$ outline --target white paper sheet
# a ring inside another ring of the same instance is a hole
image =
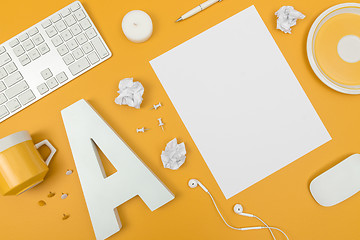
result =
[[[330,140],[330,136],[269,32],[254,6],[252,6],[158,57],[150,61],[153,68],[203,157],[227,199],[231,197]]]

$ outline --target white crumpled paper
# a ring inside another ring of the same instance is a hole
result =
[[[305,18],[305,15],[304,15],[300,12],[294,9],[294,7],[290,6],[285,6],[281,7],[275,14],[278,18],[277,21],[277,29],[279,29],[285,33],[291,33],[291,27],[295,25],[296,25],[296,23],[297,19],[301,19]]]
[[[165,151],[162,151],[161,157],[164,167],[169,169],[176,170],[185,162],[186,154],[185,144],[183,143],[177,144],[177,139],[175,138],[169,142],[166,146]]]
[[[143,100],[142,96],[144,92],[144,88],[140,82],[133,82],[133,78],[125,78],[119,82],[119,92],[118,90],[119,96],[115,99],[115,103],[121,105],[127,105],[134,108],[139,109],[141,104]]]

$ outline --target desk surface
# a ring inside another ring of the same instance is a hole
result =
[[[359,96],[350,96],[335,92],[324,85],[313,73],[307,60],[305,45],[308,32],[312,23],[321,12],[331,6],[343,2],[338,0],[316,1],[292,1],[295,8],[304,13],[307,18],[298,22],[291,35],[286,35],[276,29],[275,11],[285,3],[279,0],[268,1],[264,0],[225,0],[191,19],[175,24],[174,20],[201,1],[185,0],[181,1],[149,0],[109,0],[105,1],[87,0],[82,2],[114,55],[110,59],[2,123],[0,129],[0,137],[22,130],[29,130],[35,142],[48,138],[58,149],[45,182],[20,196],[14,197],[0,197],[0,239],[8,240],[37,239],[95,239],[78,177],[76,171],[70,176],[65,175],[67,168],[76,170],[61,118],[60,110],[82,98],[87,99],[138,155],[172,191],[177,196],[174,200],[154,212],[150,211],[138,196],[117,208],[124,228],[108,239],[272,239],[267,230],[239,232],[227,228],[221,220],[207,195],[199,189],[190,189],[187,185],[188,179],[195,177],[201,180],[212,192],[225,216],[231,224],[238,226],[258,225],[257,220],[238,216],[231,211],[234,203],[242,203],[246,211],[258,215],[270,225],[280,227],[293,239],[360,239],[360,193],[338,205],[330,208],[320,207],[312,198],[309,191],[309,182],[317,175],[354,153],[359,153],[360,125]],[[177,114],[150,65],[150,60],[231,16],[254,4],[328,130],[333,140],[230,199],[226,200]],[[2,1],[1,28],[0,43],[5,41],[70,3],[70,0],[47,1],[43,0]],[[131,43],[124,36],[121,30],[122,17],[129,11],[136,9],[145,10],[153,18],[154,32],[150,40],[142,44]],[[141,82],[145,88],[144,101],[140,110],[116,105],[114,101],[119,80],[130,76]],[[186,143],[188,152],[186,163],[177,171],[162,168],[160,154],[166,143],[175,137]],[[157,117],[162,117],[165,123],[165,134],[157,125]],[[134,129],[144,126],[152,129],[146,133],[138,135]],[[151,106],[160,101],[165,106],[156,111],[150,111]],[[43,207],[38,206],[38,200],[45,200],[48,204]],[[47,198],[48,191],[57,192],[55,197]],[[62,192],[70,194],[64,201],[60,197]],[[66,220],[62,220],[63,213],[72,215]],[[111,173],[111,166],[105,165],[106,169]]]

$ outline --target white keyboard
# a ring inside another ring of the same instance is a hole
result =
[[[111,57],[111,53],[104,41],[80,2],[76,1],[42,21],[38,23],[9,40],[0,45],[0,122],[1,122],[67,83],[88,70]]]

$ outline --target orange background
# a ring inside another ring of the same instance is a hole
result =
[[[48,96],[0,124],[0,137],[22,130],[29,130],[35,142],[48,138],[58,150],[50,166],[50,170],[45,182],[20,196],[0,197],[0,240],[55,239],[87,240],[95,238],[60,113],[62,109],[83,98],[89,102],[167,186],[177,196],[174,200],[152,213],[138,196],[117,208],[124,228],[109,239],[270,239],[269,231],[263,230],[240,232],[229,229],[222,222],[208,196],[198,188],[192,190],[186,185],[189,179],[195,177],[202,181],[212,192],[222,211],[231,224],[238,226],[250,226],[259,225],[257,220],[235,215],[231,210],[235,203],[242,203],[246,212],[254,213],[271,225],[282,228],[292,239],[360,239],[360,193],[342,203],[330,208],[321,207],[313,199],[309,191],[309,183],[316,176],[351,154],[359,152],[360,126],[359,96],[350,96],[335,92],[324,85],[314,74],[308,63],[305,49],[307,34],[313,21],[323,11],[329,7],[342,2],[335,0],[320,1],[240,0],[226,0],[181,23],[173,23],[179,16],[202,1],[186,0],[177,1],[153,0],[88,0],[81,1],[113,53],[111,58]],[[185,128],[150,65],[150,60],[244,9],[254,4],[334,140],[324,145],[230,199],[226,200]],[[2,1],[0,20],[0,43],[5,41],[72,2],[69,0],[46,1],[42,0],[24,0],[10,1]],[[141,44],[130,43],[121,32],[121,18],[129,11],[135,9],[145,10],[153,18],[154,32],[150,40]],[[119,80],[130,76],[145,86],[144,101],[140,110],[114,104]],[[186,163],[177,171],[162,168],[160,155],[166,143],[175,137],[185,142],[188,151]],[[283,5],[292,5],[307,16],[299,21],[292,34],[285,34],[276,29],[276,20],[274,13]],[[159,117],[163,118],[166,129],[163,133],[156,123]],[[143,126],[152,129],[144,134],[137,134],[135,129]],[[165,106],[156,111],[149,109],[159,101]],[[43,207],[38,206],[38,200],[45,200],[48,204]],[[49,191],[57,192],[54,198],[46,198]],[[69,176],[65,175],[66,169],[73,169],[75,173]],[[64,201],[60,197],[62,192],[70,194]],[[66,220],[62,220],[63,213],[72,215]],[[284,239],[277,233],[278,239]]]

